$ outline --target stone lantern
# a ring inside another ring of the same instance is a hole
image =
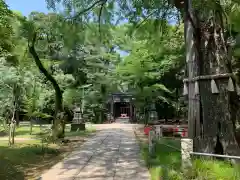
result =
[[[154,102],[150,107],[149,114],[149,118],[150,122],[152,122],[156,120],[157,120],[157,114]]]
[[[85,124],[82,117],[81,109],[79,107],[75,107],[74,111],[73,109],[74,115],[73,120],[71,126],[71,131],[85,130]]]

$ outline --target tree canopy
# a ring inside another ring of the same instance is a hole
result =
[[[32,12],[27,18],[17,12],[11,11],[3,0],[0,0],[0,85],[1,92],[0,99],[1,104],[0,115],[3,123],[14,117],[16,121],[23,120],[37,119],[54,120],[55,130],[60,128],[62,121],[59,120],[59,113],[63,113],[68,121],[72,121],[72,111],[75,104],[83,104],[85,119],[98,123],[105,121],[109,112],[106,105],[109,94],[116,92],[127,92],[134,95],[136,109],[139,114],[144,114],[148,105],[155,104],[158,112],[158,119],[186,116],[186,108],[182,99],[183,79],[187,74],[186,67],[186,57],[184,25],[187,16],[195,30],[194,36],[197,47],[199,59],[206,59],[211,56],[215,61],[217,52],[227,47],[227,53],[230,58],[232,71],[239,72],[240,47],[240,24],[238,20],[240,16],[240,5],[238,1],[211,0],[193,1],[193,14],[184,10],[187,1],[155,0],[148,1],[102,0],[47,0],[48,7],[55,11],[50,13]],[[210,38],[219,33],[221,29],[223,34],[223,40],[215,38],[215,42]],[[221,56],[220,60],[227,59],[224,53],[219,53]],[[226,61],[221,61],[219,66],[223,65]],[[57,9],[59,5],[64,8]],[[206,43],[210,45],[206,49]],[[240,84],[237,79],[236,84]]]

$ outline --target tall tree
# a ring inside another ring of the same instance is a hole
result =
[[[235,38],[231,33],[229,18],[233,19],[234,15],[239,9],[239,3],[236,1],[230,1],[226,2],[217,0],[193,1],[193,9],[189,12],[188,8],[184,9],[188,1],[164,1],[166,0],[158,1],[121,1],[76,1],[80,8],[76,8],[76,6],[71,6],[71,0],[64,2],[69,11],[69,17],[75,20],[79,18],[86,19],[94,16],[99,17],[98,21],[101,25],[102,22],[112,24],[111,17],[114,17],[120,19],[125,18],[137,28],[145,22],[150,17],[157,19],[161,18],[162,19],[169,20],[170,16],[180,17],[186,16],[186,19],[190,21],[194,29],[194,45],[196,49],[196,62],[198,63],[197,76],[202,75],[204,76],[216,74],[231,73],[233,72],[232,61],[233,60],[231,52],[232,47],[228,44],[230,37]],[[225,152],[230,152],[234,145],[235,150],[239,152],[238,146],[236,142],[235,124],[237,119],[235,112],[238,106],[236,102],[232,99],[236,98],[236,92],[226,92],[226,82],[221,81],[220,96],[214,96],[209,88],[210,79],[199,82],[200,91],[199,100],[198,102],[202,107],[198,120],[193,119],[189,119],[191,122],[190,130],[197,133],[191,133],[197,143],[200,138],[203,146],[198,148],[212,153],[216,144],[222,144]],[[48,1],[50,6],[53,8],[57,1]],[[202,124],[203,129],[196,129],[197,124]],[[101,16],[104,11],[107,16]],[[220,141],[220,134],[224,135]],[[161,26],[165,29],[163,24],[161,22]],[[176,7],[179,11],[174,10]],[[226,108],[227,104],[230,108]]]

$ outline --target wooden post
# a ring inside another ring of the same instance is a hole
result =
[[[181,148],[182,164],[182,169],[185,170],[189,168],[189,166],[190,168],[192,164],[191,161],[191,154],[193,151],[193,140],[191,139],[186,138],[182,138],[181,141]]]
[[[160,140],[162,136],[162,126],[161,125],[157,125],[156,127],[156,131],[157,139]]]
[[[192,14],[192,2],[191,0],[187,0],[183,3],[185,3],[185,18],[184,20],[185,24],[184,31],[185,29],[185,34],[186,54],[186,61],[188,64],[188,78],[191,79],[197,76],[199,70],[197,66],[196,59],[196,48],[195,50],[193,31],[194,31],[191,20],[189,18],[188,13]],[[195,97],[195,86],[194,82],[189,82],[188,85],[188,123],[189,137],[193,138],[195,135],[195,130],[196,122],[200,121],[198,117],[200,117],[199,111],[199,102],[198,104],[199,99]]]
[[[150,130],[149,132],[149,136],[148,140],[149,144],[149,154],[152,154],[153,150],[153,141],[154,135],[154,131]]]
[[[111,96],[111,103],[110,107],[111,105],[111,110],[110,121],[114,120],[111,118],[114,118],[114,114],[113,116],[114,111],[114,107],[113,96]]]

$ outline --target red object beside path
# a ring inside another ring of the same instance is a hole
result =
[[[148,126],[144,128],[144,133],[145,135],[149,135],[149,131],[152,130],[152,129],[153,128]]]
[[[168,127],[170,128],[166,128],[165,131],[169,132],[173,132],[177,133],[181,130],[182,132],[181,133],[181,137],[187,137],[188,135],[188,129],[187,128],[183,128],[182,130],[178,128],[179,127]],[[148,136],[149,135],[149,131],[153,129],[153,127],[151,126],[147,126],[145,127],[144,128],[144,134]]]

